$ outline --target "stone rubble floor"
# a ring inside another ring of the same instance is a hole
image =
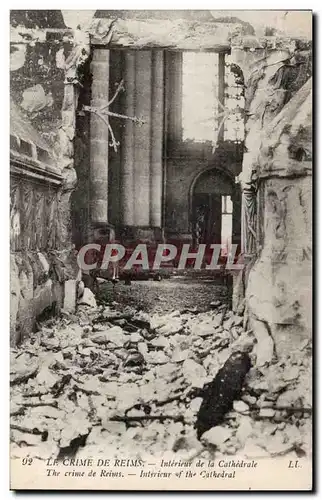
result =
[[[181,311],[186,308],[195,307],[200,311],[206,311],[211,309],[211,303],[217,299],[223,300],[227,295],[227,288],[218,277],[207,279],[199,276],[195,278],[191,274],[187,277],[174,275],[169,279],[162,279],[162,281],[145,280],[139,281],[131,281],[130,287],[120,280],[114,288],[111,282],[106,281],[100,286],[99,295],[108,302],[116,301],[123,306],[129,305],[149,313],[164,313],[172,312],[176,309]]]
[[[125,456],[129,458],[141,458],[148,453],[154,457],[186,459],[197,457],[212,458],[222,456],[256,458],[286,455],[291,459],[311,455],[311,347],[308,341],[297,355],[291,355],[262,367],[253,366],[247,376],[242,399],[235,402],[223,425],[212,428],[197,441],[194,425],[201,402],[200,389],[214,378],[232,352],[243,350],[252,351],[256,343],[253,333],[243,330],[243,317],[234,315],[221,300],[217,300],[205,311],[195,308],[159,313],[147,313],[116,302],[95,307],[93,301],[84,302],[75,315],[62,313],[61,317],[43,322],[38,331],[16,348],[11,348],[11,458],[21,458],[27,456],[41,459],[71,457],[79,458]],[[251,354],[254,364],[257,357]]]

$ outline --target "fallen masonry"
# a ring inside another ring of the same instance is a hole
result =
[[[162,467],[188,467],[195,457],[214,461],[214,467],[250,467],[253,459],[270,456],[288,455],[290,459],[311,454],[311,349],[309,343],[304,347],[300,357],[287,356],[262,367],[257,367],[253,349],[256,341],[253,332],[244,330],[239,317],[219,301],[211,310],[204,312],[187,310],[148,314],[128,306],[81,306],[76,316],[65,313],[59,318],[46,320],[35,333],[20,346],[11,349],[11,457],[30,457],[73,464],[92,459],[114,463],[144,464],[147,455],[157,458],[163,457]],[[209,420],[210,427],[198,441],[195,427],[203,405],[217,403],[211,400],[211,388],[229,365],[234,366],[232,360],[246,362],[237,392],[231,391],[228,405],[222,413],[220,422]],[[128,363],[129,357],[136,362]],[[234,459],[235,454],[241,462]]]

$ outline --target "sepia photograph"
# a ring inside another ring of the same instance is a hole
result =
[[[18,490],[311,491],[312,486],[312,110],[312,10],[10,10],[10,489]]]

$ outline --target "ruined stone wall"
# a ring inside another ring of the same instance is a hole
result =
[[[30,175],[29,162],[20,161],[18,173],[11,170],[11,337],[13,343],[20,339],[30,331],[37,317],[47,308],[63,306],[73,311],[76,301],[76,291],[79,274],[72,240],[70,198],[78,180],[74,166],[74,144],[79,91],[82,84],[82,69],[89,55],[88,34],[84,31],[74,32],[65,25],[61,11],[11,11],[11,40],[10,91],[13,104],[22,118],[48,146],[60,178],[58,184],[52,184],[41,157],[30,168],[38,172]]]
[[[243,275],[235,280],[235,309],[241,311],[245,305],[246,320],[258,338],[258,365],[271,360],[275,355],[279,356],[300,348],[311,337],[311,263],[311,229],[312,225],[311,210],[311,139],[311,44],[309,40],[298,40],[279,37],[270,37],[260,40],[254,38],[234,40],[232,52],[236,61],[243,68],[246,82],[246,111],[247,115],[245,149],[242,173],[240,177],[243,195],[244,256],[247,264]],[[243,293],[246,300],[242,303]]]
[[[61,113],[64,95],[64,83],[65,75],[64,60],[70,53],[73,46],[72,39],[68,32],[62,17],[61,11],[15,11],[11,11],[10,75],[10,91],[11,97],[24,115],[49,143],[54,147],[57,142],[57,134],[62,122],[62,117]],[[51,17],[45,19],[44,12],[51,12]]]

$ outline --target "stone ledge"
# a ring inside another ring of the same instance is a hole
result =
[[[27,177],[32,180],[36,180],[54,184],[58,186],[62,185],[63,178],[60,172],[57,168],[45,164],[38,161],[21,155],[11,150],[10,153],[10,173],[17,176],[22,177]]]

